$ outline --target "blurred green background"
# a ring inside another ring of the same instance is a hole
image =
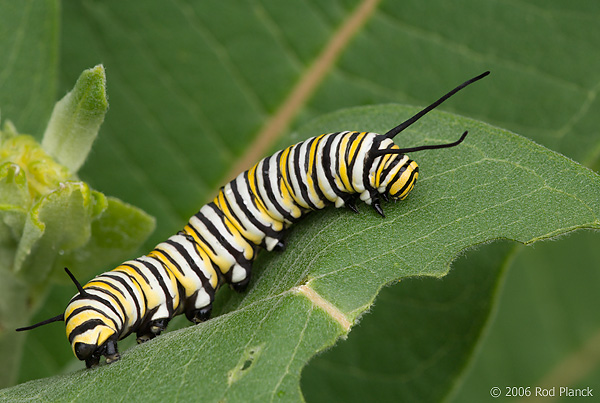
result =
[[[110,108],[97,141],[79,176],[96,189],[138,206],[157,218],[157,229],[145,246],[146,250],[173,233],[231,177],[233,166],[266,137],[265,129],[299,87],[309,88],[307,96],[292,107],[288,121],[275,132],[275,143],[287,144],[286,136],[307,120],[344,107],[393,102],[424,106],[463,80],[488,69],[493,73],[484,83],[441,107],[522,134],[595,170],[600,170],[599,104],[600,72],[600,2],[528,1],[300,1],[292,3],[277,1],[83,1],[1,0],[0,9],[0,103],[3,121],[9,118],[20,131],[40,138],[55,101],[71,88],[82,70],[102,62],[106,68]],[[589,231],[526,247],[504,244],[485,246],[460,258],[446,280],[418,280],[384,290],[373,310],[350,335],[347,342],[313,360],[303,373],[303,389],[309,401],[325,400],[323,373],[335,374],[329,382],[332,395],[353,397],[352,388],[360,374],[343,372],[354,360],[372,356],[367,330],[370,317],[389,315],[387,335],[394,338],[407,329],[393,328],[394,301],[402,301],[406,293],[433,293],[456,272],[484,267],[500,275],[503,286],[472,361],[453,391],[454,401],[489,400],[492,386],[547,386],[600,387],[599,254],[600,233]],[[60,326],[28,335],[18,381],[55,374],[69,369],[70,350]],[[352,18],[358,19],[354,34],[342,41],[340,50],[329,63],[322,52]],[[74,291],[57,286],[39,319],[57,314]],[[319,62],[325,65],[312,92],[305,78]],[[393,370],[394,362],[382,368],[382,376]],[[388,382],[402,382],[402,374],[396,374]]]

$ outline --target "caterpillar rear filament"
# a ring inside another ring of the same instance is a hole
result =
[[[345,131],[321,135],[296,144],[265,158],[221,188],[214,200],[201,208],[180,232],[161,243],[146,255],[123,263],[113,270],[99,275],[83,286],[65,269],[79,291],[71,300],[64,313],[18,331],[28,330],[54,321],[65,321],[66,333],[75,355],[89,367],[96,366],[103,355],[109,363],[120,358],[116,342],[135,331],[138,342],[144,342],[160,334],[175,315],[184,314],[193,324],[209,319],[215,293],[223,282],[229,283],[236,291],[243,291],[249,283],[252,265],[259,245],[269,251],[284,249],[283,232],[310,211],[322,209],[330,204],[357,212],[356,199],[360,199],[384,216],[380,199],[404,199],[413,188],[418,177],[418,165],[405,154],[423,150],[453,147],[461,143],[467,135],[466,130],[456,142],[400,149],[391,139],[464,87],[486,76],[488,71],[465,82],[384,135],[368,132]]]

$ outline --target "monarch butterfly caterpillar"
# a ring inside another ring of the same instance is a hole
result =
[[[222,282],[227,282],[237,291],[244,290],[250,279],[251,267],[259,245],[270,251],[284,249],[283,231],[309,211],[321,209],[332,202],[337,207],[345,206],[355,212],[357,197],[374,208],[377,213],[384,215],[379,199],[404,199],[413,188],[418,176],[418,166],[405,153],[431,149],[454,147],[465,139],[467,130],[457,141],[445,144],[400,148],[391,139],[463,88],[489,74],[485,72],[465,82],[384,135],[368,132],[347,131],[325,134],[300,142],[263,159],[223,187],[214,200],[201,208],[180,232],[155,247],[149,254],[123,263],[113,270],[99,275],[83,286],[65,269],[79,291],[70,301],[64,313],[16,331],[27,330],[56,321],[65,321],[66,334],[77,358],[85,361],[88,368],[97,365],[103,355],[108,363],[120,359],[116,342],[135,331],[138,342],[144,342],[160,334],[175,315],[184,313],[190,322],[199,323],[209,318],[215,293]]]

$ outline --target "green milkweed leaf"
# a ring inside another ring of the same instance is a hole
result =
[[[256,263],[253,280],[246,294],[221,293],[222,303],[218,316],[202,324],[167,333],[147,343],[125,351],[121,361],[94,369],[31,382],[3,391],[0,397],[22,399],[66,400],[75,399],[117,399],[123,396],[134,396],[138,399],[223,400],[239,401],[296,400],[302,398],[299,385],[301,369],[314,355],[345,337],[363,313],[369,309],[381,288],[400,279],[416,276],[443,277],[448,271],[451,260],[467,248],[498,239],[530,243],[580,228],[600,228],[600,178],[596,174],[566,158],[517,135],[467,118],[435,112],[405,133],[407,146],[449,142],[466,128],[471,134],[461,146],[448,150],[424,151],[411,156],[420,163],[422,175],[414,191],[405,201],[384,204],[385,220],[362,204],[360,214],[331,208],[310,215],[290,232],[285,253],[262,253]],[[325,116],[299,130],[296,139],[303,139],[315,133],[328,132],[334,128],[365,129],[382,132],[403,117],[411,116],[417,109],[391,105],[348,109]],[[422,343],[436,343],[435,337],[426,337]],[[472,351],[465,349],[458,358],[462,360]]]
[[[79,78],[73,90],[63,97],[55,106],[42,140],[42,147],[60,163],[66,167],[72,172],[77,172],[85,160],[99,131],[108,107],[105,85],[106,81],[104,67],[99,65],[91,69],[84,71]]]

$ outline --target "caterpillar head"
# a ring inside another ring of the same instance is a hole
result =
[[[410,159],[407,155],[401,154],[383,155],[379,164],[375,164],[376,169],[380,175],[373,175],[371,179],[373,187],[381,194],[395,200],[404,200],[413,188],[418,178],[419,167],[416,162]]]
[[[405,153],[419,151],[427,149],[436,149],[453,147],[461,143],[469,132],[465,131],[459,140],[452,143],[433,145],[428,145],[402,149],[393,143],[389,137],[383,139],[379,145],[389,146],[389,148],[379,148],[372,150],[370,158],[372,162],[369,175],[369,185],[386,199],[389,198],[397,200],[404,200],[414,187],[419,174],[419,168],[417,163],[409,158]],[[364,192],[372,205],[379,214],[385,216],[377,198],[372,196],[369,192]]]
[[[374,162],[373,169],[375,173],[371,179],[371,185],[382,195],[395,199],[404,199],[413,188],[418,177],[418,164],[409,158],[406,153],[430,149],[437,149],[453,147],[461,143],[465,138],[468,132],[464,132],[459,140],[451,143],[434,145],[426,145],[401,149],[391,141],[396,135],[414,123],[427,113],[434,109],[447,99],[466,86],[487,76],[490,72],[487,71],[465,82],[452,90],[433,103],[399,125],[388,131],[379,145],[377,149],[371,151],[371,157]],[[382,157],[378,162],[377,157]]]
[[[465,131],[459,140],[451,143],[434,145],[427,145],[410,148],[401,149],[387,138],[382,141],[381,144],[390,143],[391,148],[377,149],[372,151],[371,156],[373,163],[371,167],[370,184],[374,188],[380,193],[393,199],[403,200],[410,192],[413,189],[419,174],[419,168],[417,163],[409,158],[405,153],[419,151],[429,149],[436,149],[453,147],[461,143],[469,132]]]
[[[447,99],[466,86],[487,76],[489,70],[465,82],[452,90],[433,103],[399,125],[390,130],[376,143],[374,149],[370,150],[369,160],[371,164],[368,174],[368,182],[371,188],[361,194],[361,199],[372,205],[379,214],[384,216],[377,194],[381,194],[383,198],[404,199],[414,187],[417,179],[419,169],[417,163],[409,158],[406,153],[430,149],[437,149],[453,147],[461,143],[465,138],[468,132],[464,132],[458,141],[446,144],[426,145],[401,149],[392,140],[396,135],[414,123],[427,113],[434,109]],[[355,205],[346,203],[352,210],[356,211]]]

